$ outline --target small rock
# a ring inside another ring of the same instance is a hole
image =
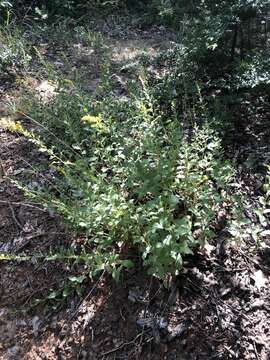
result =
[[[147,301],[146,297],[143,294],[141,290],[137,287],[134,288],[129,290],[128,300],[134,303],[138,302],[141,303],[146,303]]]
[[[169,333],[167,337],[167,341],[170,342],[177,338],[178,338],[183,335],[186,330],[187,330],[187,326],[184,324],[179,324],[174,330]]]

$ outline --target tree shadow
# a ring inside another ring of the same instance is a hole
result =
[[[246,359],[257,355],[266,360],[270,354],[266,340],[269,336],[268,329],[268,312],[266,308],[269,291],[266,287],[258,290],[254,285],[253,277],[256,266],[238,251],[238,248],[229,245],[224,258],[218,259],[214,253],[209,258],[200,253],[188,261],[184,272],[173,286],[174,291],[166,290],[158,280],[150,277],[143,271],[134,270],[123,273],[120,282],[116,283],[107,276],[102,277],[97,284],[90,284],[82,303],[77,299],[74,313],[74,299],[70,299],[66,308],[50,319],[45,328],[41,330],[39,338],[33,340],[26,353],[25,358],[34,359],[39,357],[47,348],[45,358],[84,359],[178,359],[186,360],[205,359]],[[159,327],[147,326],[154,319]],[[179,326],[183,329],[177,333]],[[142,319],[145,326],[140,325]],[[134,294],[139,294],[137,298]]]

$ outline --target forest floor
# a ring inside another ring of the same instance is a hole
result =
[[[39,262],[36,258],[26,261],[0,261],[0,359],[32,359],[157,359],[178,360],[243,359],[270,360],[270,241],[257,248],[252,242],[237,243],[222,230],[217,238],[200,250],[196,256],[186,260],[184,271],[170,290],[164,289],[158,280],[135,268],[124,273],[117,284],[105,274],[86,286],[81,297],[74,295],[66,297],[55,310],[43,301],[28,311],[36,299],[44,299],[52,289],[57,289],[70,274],[68,266],[60,262]],[[80,239],[66,230],[60,218],[32,204],[10,180],[24,178],[29,170],[37,164],[46,160],[25,137],[5,130],[0,130],[0,157],[3,174],[0,178],[0,252],[21,254],[48,253],[52,248],[67,247],[71,243]],[[169,47],[171,41],[175,41],[175,35],[163,28],[156,27],[146,30],[121,32],[103,27],[102,32],[110,53],[110,58],[115,68],[116,94],[124,92],[126,72],[118,71],[127,62],[137,65],[137,57],[143,53],[154,57],[156,52]],[[252,123],[247,117],[242,125],[241,140],[227,146],[235,155],[253,151],[255,158],[257,153],[269,153],[269,111],[259,109],[260,122]],[[67,49],[61,49],[77,69],[84,66],[88,72],[83,86],[91,92],[99,81],[99,58],[78,44],[73,44]],[[3,75],[0,82],[1,109],[2,116],[9,112],[6,106],[13,97],[19,96],[21,90],[19,85]],[[246,176],[239,170],[239,187],[241,192],[249,194],[250,203],[258,201],[259,181],[255,176]],[[48,83],[35,78],[33,70],[28,76],[27,83],[45,96],[50,89]],[[64,67],[57,49],[44,44],[43,52],[50,61],[57,62],[59,68]],[[36,174],[31,182],[42,182],[43,174]],[[251,226],[256,225],[258,219],[253,217]],[[158,74],[159,69],[153,68],[153,73]]]

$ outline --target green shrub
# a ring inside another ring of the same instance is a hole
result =
[[[177,275],[181,269],[184,256],[191,253],[214,236],[214,227],[217,209],[229,198],[227,190],[232,177],[232,168],[221,159],[221,147],[219,139],[207,124],[200,129],[195,127],[191,141],[182,132],[181,119],[164,121],[157,111],[146,86],[145,80],[141,77],[142,91],[130,95],[130,100],[110,98],[100,101],[88,98],[78,91],[72,95],[69,90],[61,90],[51,105],[32,104],[30,115],[47,127],[47,132],[41,131],[39,135],[26,133],[50,158],[51,167],[58,173],[57,177],[51,180],[47,188],[42,190],[27,189],[28,195],[45,206],[61,214],[73,228],[87,235],[86,245],[99,261],[92,260],[88,270],[92,272],[104,268],[109,271],[117,278],[122,267],[131,266],[129,248],[135,248],[140,255],[143,266],[147,267],[148,271],[161,279],[165,279],[167,274]]]

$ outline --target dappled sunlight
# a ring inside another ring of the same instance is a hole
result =
[[[112,60],[118,63],[129,61],[134,61],[139,56],[143,54],[145,54],[149,56],[153,56],[157,54],[157,49],[154,48],[151,44],[152,43],[147,44],[147,41],[139,40],[135,40],[131,41],[125,40],[127,41],[116,42],[112,47]]]
[[[201,7],[198,2],[178,1],[100,1],[94,2],[49,0],[44,6],[15,0],[0,2],[0,263],[1,269],[0,300],[0,358],[9,360],[26,359],[108,360],[123,359],[169,360],[250,359],[267,360],[270,354],[269,310],[270,282],[270,215],[269,70],[269,8],[266,0],[249,3],[241,0],[236,3],[206,1]]]

